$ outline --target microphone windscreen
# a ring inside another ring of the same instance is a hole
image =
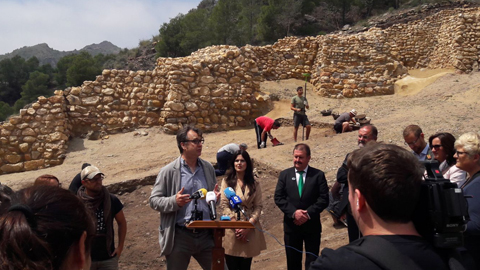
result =
[[[201,196],[200,199],[205,199],[207,192],[208,191],[204,188],[201,188],[199,191],[201,192]]]
[[[211,191],[209,191],[208,193],[207,191],[206,200],[208,204],[211,200],[212,201],[216,202],[216,197],[215,192]]]
[[[236,196],[236,194],[234,190],[232,189],[234,188],[229,187],[225,189],[224,192],[225,195],[227,199],[229,199],[233,196]]]

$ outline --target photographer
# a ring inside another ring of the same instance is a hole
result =
[[[385,144],[371,144],[353,152],[350,156],[347,163],[348,167],[349,200],[353,216],[360,230],[364,237],[336,250],[325,248],[319,258],[311,265],[310,269],[436,269],[448,269],[442,258],[434,250],[432,246],[419,235],[412,221],[413,214],[420,197],[422,177],[424,169],[414,156],[406,150],[398,146]]]

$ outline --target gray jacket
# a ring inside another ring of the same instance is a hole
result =
[[[151,208],[160,212],[159,242],[161,249],[161,255],[168,255],[170,254],[174,244],[175,225],[177,212],[180,208],[176,202],[176,193],[181,190],[181,156],[175,160],[161,169],[157,177],[150,197],[149,202]],[[205,178],[207,182],[207,190],[212,191],[217,183],[213,166],[208,162],[199,158],[198,160],[203,168],[205,174]]]

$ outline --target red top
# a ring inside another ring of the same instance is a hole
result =
[[[264,131],[268,132],[272,129],[274,122],[274,120],[268,117],[263,116],[256,118],[256,122]]]

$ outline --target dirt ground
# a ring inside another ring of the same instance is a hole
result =
[[[356,132],[335,135],[331,128],[334,120],[331,116],[323,117],[319,111],[330,108],[341,113],[355,108],[360,114],[366,114],[379,129],[379,141],[405,146],[402,135],[403,128],[411,123],[421,125],[426,137],[440,131],[449,132],[457,136],[469,131],[479,131],[480,73],[458,75],[448,70],[417,70],[397,83],[395,95],[352,99],[329,99],[320,97],[313,93],[311,85],[307,85],[307,97],[311,108],[307,113],[313,125],[312,134],[307,142],[313,151],[310,165],[325,171],[330,187],[335,180],[335,174],[345,155],[356,148]],[[179,155],[174,136],[165,134],[157,127],[123,134],[111,135],[108,139],[93,141],[76,138],[70,141],[67,157],[64,164],[52,168],[0,176],[0,182],[16,189],[30,185],[37,176],[47,173],[57,175],[65,188],[80,170],[82,163],[89,162],[99,167],[107,176],[104,183],[117,193],[125,206],[124,210],[128,223],[128,231],[125,249],[120,260],[121,269],[165,269],[164,258],[159,256],[158,236],[159,214],[148,207],[148,200],[154,179],[160,169]],[[203,134],[206,140],[201,157],[214,163],[216,151],[222,146],[230,142],[246,143],[250,146],[249,153],[255,161],[257,172],[264,194],[262,224],[265,229],[283,243],[282,215],[273,202],[273,194],[279,171],[292,166],[293,127],[287,124],[271,133],[286,145],[255,150],[255,133],[252,127],[237,130]],[[290,120],[293,113],[289,110],[290,99],[295,93],[294,89],[299,85],[304,85],[304,81],[294,80],[262,83],[262,90],[280,97],[273,110],[266,115],[273,118],[281,117]],[[253,260],[253,269],[286,269],[284,248],[271,237],[267,235],[267,250]],[[323,231],[321,248],[336,248],[347,243],[346,228],[333,228],[331,217],[322,212]],[[193,259],[189,269],[201,269]]]

